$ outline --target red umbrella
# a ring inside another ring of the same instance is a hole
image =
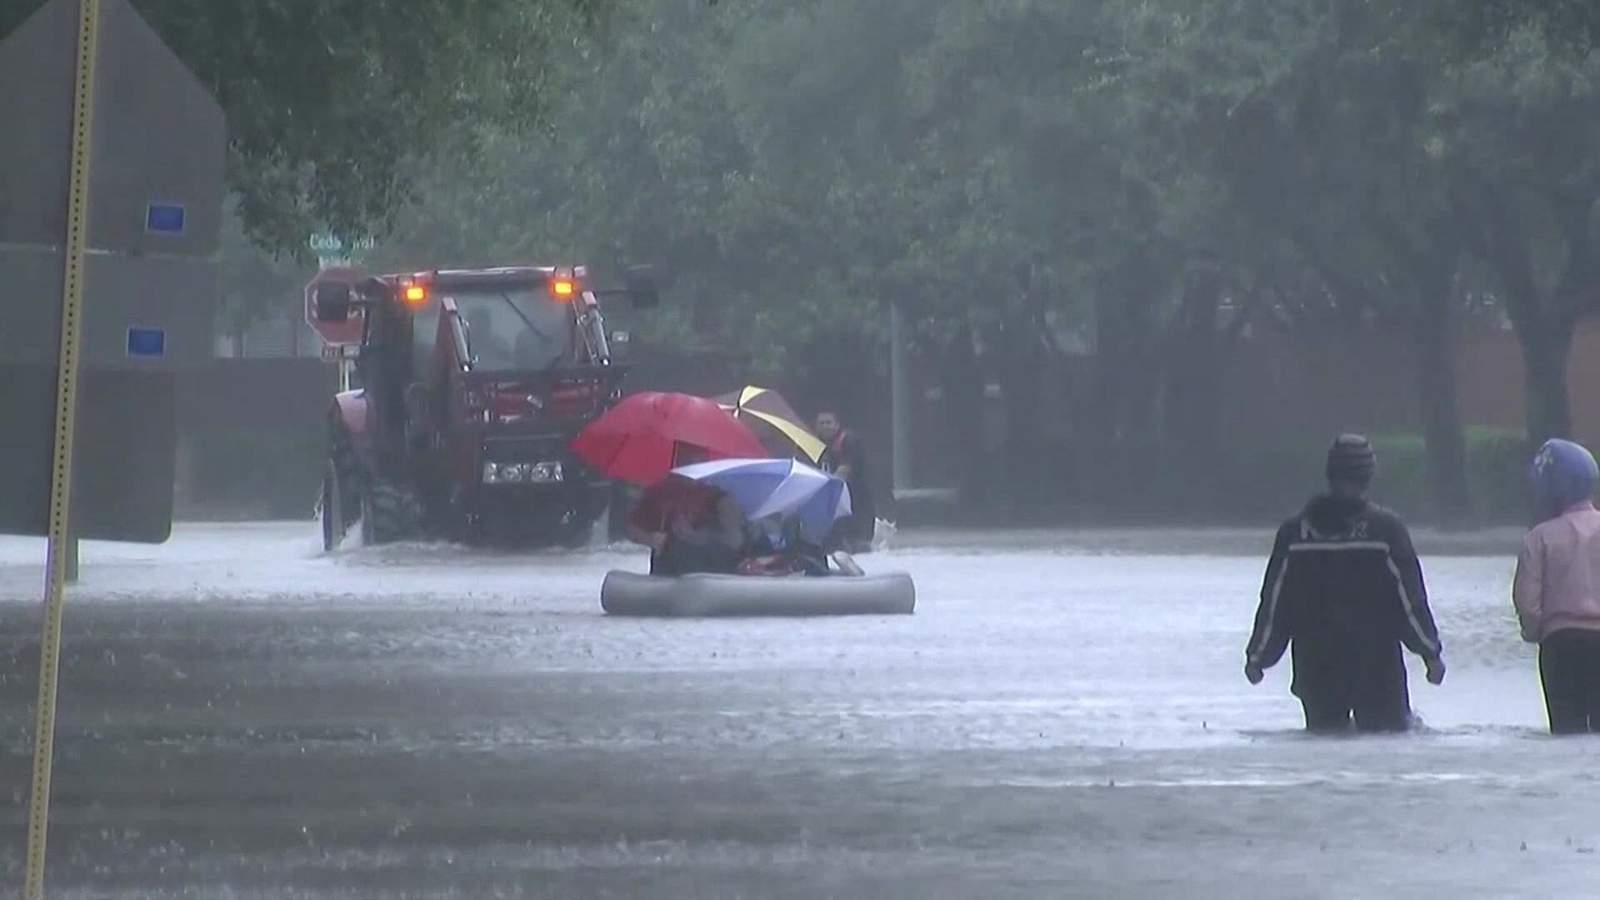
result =
[[[645,485],[661,481],[674,467],[694,461],[728,458],[763,458],[769,455],[758,439],[713,400],[676,393],[645,392],[629,396],[582,431],[572,443],[572,450],[587,464],[608,477]],[[696,452],[684,454],[684,447]]]

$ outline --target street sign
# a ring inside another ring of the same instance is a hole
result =
[[[48,536],[24,888],[25,900],[43,900],[57,692],[66,582],[73,576],[78,537],[160,542],[170,535],[176,438],[174,374],[167,355],[167,332],[199,334],[193,347],[206,349],[215,299],[226,135],[221,109],[125,0],[50,0],[0,43],[0,122],[6,122],[6,140],[0,143],[0,268],[8,278],[0,309],[6,323],[0,341],[0,531]]]
[[[184,234],[186,213],[184,206],[176,204],[162,204],[152,203],[147,207],[146,220],[146,231],[155,234],[180,235]]]
[[[318,334],[324,346],[343,346],[358,347],[362,341],[364,330],[364,310],[358,307],[351,309],[348,318],[337,322],[322,321],[317,314],[315,296],[318,285],[328,282],[344,283],[354,285],[364,277],[361,270],[346,266],[323,267],[304,289],[304,310],[306,323]]]
[[[356,359],[359,355],[359,347],[352,345],[324,345],[320,351],[320,358],[326,362],[342,362]]]
[[[127,341],[127,353],[130,358],[147,359],[158,359],[164,357],[166,352],[166,337],[164,329],[156,328],[129,327]]]
[[[75,403],[78,435],[71,497],[73,530],[83,537],[160,542],[170,532],[176,427],[173,372],[210,361],[218,276],[226,131],[220,107],[126,0],[99,0],[97,42],[83,133],[86,138],[84,252],[79,270],[81,352],[84,386]],[[7,290],[0,294],[0,421],[7,424],[0,442],[0,533],[45,534],[48,504],[38,503],[37,486],[49,485],[66,266],[80,18],[80,0],[50,0],[0,43],[0,121],[8,125],[0,147],[0,270],[6,273]],[[108,441],[107,456],[92,444]]]
[[[311,235],[308,240],[308,246],[318,256],[319,268],[349,267],[359,263],[367,252],[375,248],[375,240],[370,237],[364,237],[351,242],[348,247],[339,237],[327,232],[318,232]]]

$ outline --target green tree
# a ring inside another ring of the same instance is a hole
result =
[[[1519,31],[1532,30],[1564,52],[1583,55],[1600,43],[1600,6],[1587,0],[1445,0],[1438,4],[1435,20],[1449,36],[1459,41],[1469,53],[1490,51]]]
[[[1593,53],[1574,55],[1559,53],[1540,29],[1521,28],[1489,54],[1470,63],[1460,74],[1461,90],[1447,110],[1459,130],[1459,152],[1466,168],[1459,212],[1471,225],[1471,246],[1493,277],[1494,288],[1521,342],[1527,384],[1528,438],[1536,444],[1550,437],[1570,436],[1572,422],[1567,373],[1573,335],[1580,319],[1600,307],[1600,261],[1596,257],[1595,207],[1600,198],[1600,58]]]
[[[1451,522],[1467,521],[1471,511],[1454,357],[1460,271],[1466,237],[1453,204],[1459,185],[1460,162],[1452,156],[1453,133],[1438,104],[1449,83],[1442,46],[1430,36],[1424,11],[1403,3],[1317,4],[1282,4],[1299,12],[1276,20],[1285,31],[1259,33],[1258,60],[1280,51],[1264,77],[1228,114],[1232,121],[1225,158],[1233,192],[1264,228],[1287,235],[1303,264],[1317,276],[1327,297],[1350,317],[1372,316],[1403,329],[1409,336],[1429,464],[1430,493],[1436,513]],[[1259,4],[1224,1],[1219,5],[1235,13]],[[1230,33],[1239,34],[1236,17],[1218,20]]]
[[[564,59],[553,77],[566,86],[539,130],[489,124],[463,130],[462,145],[402,167],[416,188],[386,246],[391,261],[666,260],[678,271],[681,306],[661,318],[673,339],[737,347],[770,369],[803,374],[843,360],[853,387],[875,379],[887,307],[896,305],[914,325],[919,353],[942,380],[949,414],[968,425],[981,419],[984,385],[1000,382],[1005,412],[1004,458],[990,459],[981,439],[961,442],[970,479],[1001,469],[1019,486],[1014,501],[1041,502],[1043,477],[1062,466],[1039,417],[1047,373],[1068,371],[1069,344],[1082,337],[1095,352],[1070,418],[1087,492],[1116,481],[1107,467],[1128,464],[1201,484],[1224,458],[1217,428],[1231,350],[1249,323],[1308,331],[1371,319],[1410,336],[1436,509],[1453,520],[1467,514],[1465,458],[1451,340],[1469,298],[1502,301],[1524,337],[1539,332],[1557,294],[1586,277],[1549,195],[1581,194],[1587,107],[1542,84],[1581,85],[1582,52],[1557,51],[1535,26],[1466,55],[1447,3],[1240,0],[979,0],[702,4],[644,0],[617,15],[603,48]],[[1517,247],[1532,260],[1533,292],[1512,280]],[[1556,357],[1548,345],[1529,352],[1529,370]]]
[[[406,191],[405,163],[449,148],[459,150],[475,126],[492,123],[508,129],[524,129],[539,120],[562,59],[583,52],[575,39],[604,5],[600,0],[196,0],[135,0],[136,7],[219,100],[230,123],[229,178],[246,231],[255,242],[274,252],[301,253],[309,231],[326,227],[347,235],[381,232]],[[41,0],[0,0],[0,34],[7,33],[42,4]]]

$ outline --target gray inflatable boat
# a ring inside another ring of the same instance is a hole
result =
[[[915,589],[911,578],[906,572],[867,576],[785,577],[698,574],[676,577],[653,576],[613,570],[606,576],[601,593],[602,608],[609,615],[675,617],[828,616],[851,615],[911,615],[915,609]]]

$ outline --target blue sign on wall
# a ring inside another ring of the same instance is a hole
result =
[[[152,203],[147,206],[146,230],[152,233],[177,236],[182,235],[185,229],[185,209],[183,205],[172,204]]]
[[[160,358],[166,356],[165,329],[129,326],[127,334],[127,355],[133,358]]]

